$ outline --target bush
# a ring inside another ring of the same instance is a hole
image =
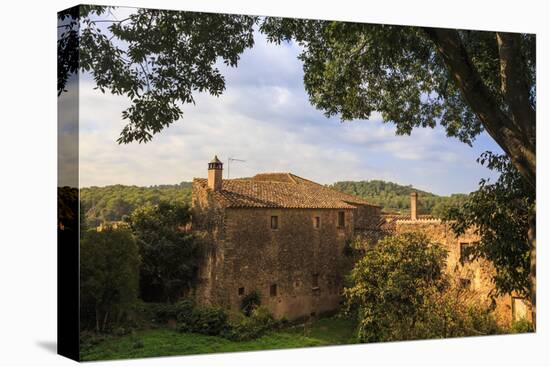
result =
[[[253,311],[258,307],[261,305],[261,295],[257,290],[253,291],[248,294],[242,299],[240,308],[244,315],[249,316],[250,316]]]
[[[193,332],[201,334],[216,336],[214,335],[220,335],[226,332],[229,326],[228,323],[228,317],[225,311],[219,308],[195,308],[187,315],[187,310],[181,314],[181,321],[178,319],[178,330],[181,332]]]
[[[513,333],[524,333],[533,332],[534,330],[532,323],[525,319],[519,319],[521,320],[514,321],[512,324],[510,331]]]
[[[87,350],[103,342],[109,338],[109,336],[104,334],[100,334],[89,330],[83,330],[85,331],[81,331],[79,336],[80,342],[80,346],[81,350]]]
[[[191,316],[195,307],[194,301],[187,299],[174,304],[162,303],[145,303],[145,310],[143,311],[153,323],[160,324],[167,324],[170,320],[174,320],[180,323],[189,323],[191,320]]]
[[[140,339],[135,339],[132,344],[132,348],[135,349],[139,349],[144,348],[144,342]]]
[[[365,251],[365,256],[356,263],[348,279],[349,286],[344,289],[346,312],[355,314],[359,322],[358,339],[362,342],[373,342],[416,339],[425,337],[418,335],[418,321],[430,316],[431,312],[427,311],[433,294],[438,295],[445,285],[443,267],[447,252],[439,245],[431,243],[425,235],[418,233],[405,233],[400,235],[383,238],[376,246]]]
[[[176,319],[176,313],[174,305],[170,304],[158,303],[146,303],[147,307],[147,312],[152,322],[158,324],[163,324],[167,323],[171,319]]]
[[[230,324],[232,326],[224,336],[230,340],[239,341],[249,340],[257,338],[263,335],[268,331],[278,329],[281,325],[281,321],[277,320],[269,311],[266,307],[256,307],[251,313],[249,317],[242,317],[238,320]]]

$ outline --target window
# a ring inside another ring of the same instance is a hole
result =
[[[271,229],[278,229],[278,216],[271,216]]]
[[[245,288],[244,287],[240,287],[239,289],[238,287],[238,295],[244,295],[245,291]]]
[[[319,229],[320,227],[320,218],[321,217],[318,216],[314,217],[314,227],[315,229]]]
[[[312,275],[312,287],[314,288],[318,288],[319,286],[319,274],[317,273]]]
[[[277,284],[272,284],[270,287],[270,296],[273,297],[277,296]]]
[[[523,319],[526,320],[528,319],[528,315],[529,311],[528,307],[524,299],[517,297],[512,297],[512,316],[514,321],[518,321]]]
[[[472,245],[469,243],[460,243],[460,263],[463,265],[471,261],[471,255]]]
[[[460,286],[463,289],[469,289],[471,285],[471,280],[466,278],[462,278],[459,280]]]
[[[342,228],[345,227],[345,212],[341,211],[339,212],[338,213],[338,227]]]

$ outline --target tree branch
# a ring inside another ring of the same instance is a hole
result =
[[[515,124],[522,133],[524,133],[526,138],[531,140],[533,145],[535,144],[536,130],[536,113],[529,100],[529,87],[524,76],[525,66],[522,59],[520,46],[521,42],[520,35],[516,33],[508,33],[498,32],[496,35],[498,45],[500,60],[500,68],[501,90],[504,97],[511,110]]]
[[[532,187],[535,187],[536,179],[536,154],[534,145],[523,134],[519,134],[514,122],[500,109],[496,100],[482,80],[477,70],[474,66],[460,38],[458,31],[450,29],[423,28],[425,32],[434,43],[453,79],[468,104],[482,123],[485,129],[511,159],[515,166]]]

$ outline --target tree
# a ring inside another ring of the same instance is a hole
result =
[[[63,92],[69,73],[79,69],[92,73],[100,90],[128,96],[133,103],[122,115],[129,121],[122,131],[118,143],[147,142],[154,135],[183,115],[178,103],[193,103],[193,90],[206,91],[218,96],[225,89],[225,81],[215,65],[218,58],[231,66],[236,66],[240,55],[246,48],[253,46],[254,24],[274,42],[293,40],[301,44],[303,51],[299,57],[304,63],[304,83],[312,104],[328,116],[339,115],[343,120],[368,119],[374,111],[379,112],[385,122],[394,122],[397,134],[410,134],[414,127],[435,127],[438,123],[446,129],[447,135],[469,144],[484,130],[494,139],[534,191],[536,183],[536,58],[535,35],[514,33],[473,31],[406,26],[378,25],[345,22],[195,13],[140,9],[124,20],[109,20],[110,37],[102,33],[93,17],[107,12],[105,7],[79,7],[60,14],[58,93]],[[536,310],[536,221],[534,210],[529,221],[530,241],[530,290],[532,304]],[[128,45],[123,49],[113,39]],[[80,52],[80,65],[74,52]]]
[[[488,307],[472,301],[470,292],[456,285],[450,277],[444,272],[447,253],[440,245],[430,242],[424,234],[414,233],[405,233],[400,235],[385,238],[373,247],[366,247],[365,256],[357,262],[349,278],[350,285],[344,289],[344,294],[347,311],[357,316],[359,325],[358,337],[361,342],[373,342],[492,334],[499,331]]]
[[[531,34],[453,30],[443,29],[273,18],[267,18],[261,27],[275,43],[293,39],[302,44],[304,50],[300,56],[304,63],[304,83],[312,104],[325,112],[326,116],[339,115],[343,120],[368,119],[374,110],[380,112],[385,122],[394,122],[398,134],[409,134],[414,127],[433,127],[438,123],[445,128],[448,135],[469,144],[484,130],[493,138],[528,184],[531,196],[535,197],[536,175],[536,59],[535,36]],[[530,294],[534,317],[536,312],[536,213],[533,209],[523,233],[529,233],[530,245]],[[515,252],[509,247],[510,255]]]
[[[535,208],[535,194],[526,180],[515,168],[508,157],[485,152],[479,160],[489,168],[501,172],[499,177],[493,184],[485,180],[481,181],[479,190],[471,194],[464,204],[450,208],[445,217],[449,222],[455,233],[462,234],[469,228],[475,227],[480,236],[479,244],[472,248],[472,254],[475,258],[479,256],[490,260],[495,266],[494,282],[499,293],[508,293],[517,292],[522,298],[530,295],[529,273],[530,269],[529,244],[529,234],[526,230],[529,226],[529,221]]]
[[[185,226],[189,224],[190,218],[189,206],[183,204],[162,202],[156,205],[146,205],[137,209],[129,216],[128,221],[133,232],[136,237],[142,259],[140,270],[140,288],[141,296],[144,301],[176,301],[187,291],[191,288],[195,279],[198,265],[198,248],[196,236],[185,230]]]
[[[122,114],[129,122],[122,132],[119,142],[148,141],[154,135],[183,115],[176,102],[193,103],[192,91],[207,91],[216,96],[224,92],[225,80],[214,64],[220,57],[226,65],[237,66],[240,55],[245,49],[253,46],[253,27],[256,23],[272,42],[294,39],[303,46],[304,82],[312,104],[329,115],[339,115],[343,120],[368,119],[374,111],[380,112],[385,121],[395,123],[398,134],[409,134],[414,127],[434,127],[438,121],[449,135],[469,144],[485,129],[509,156],[516,167],[534,188],[536,167],[535,136],[536,79],[535,36],[530,34],[472,31],[311,20],[214,14],[148,9],[138,9],[126,19],[92,19],[106,13],[110,8],[98,6],[81,6],[59,13],[58,64],[58,94],[64,91],[69,75],[79,69],[93,74],[98,89],[129,96],[133,104]],[[109,22],[110,38],[97,25],[101,22]]]
[[[80,244],[80,293],[81,321],[83,328],[93,328],[97,331],[105,331],[114,322],[120,321],[128,309],[137,299],[139,270],[140,259],[136,243],[128,229],[107,229],[99,232],[94,229],[83,232]]]
[[[118,143],[147,142],[158,132],[183,116],[180,104],[194,103],[193,91],[207,92],[218,97],[225,88],[225,80],[216,66],[218,60],[229,66],[236,66],[242,52],[253,45],[253,27],[258,17],[148,9],[138,9],[127,18],[119,20],[113,18],[110,7],[98,6],[78,6],[58,13],[58,94],[63,93],[71,75],[78,70],[91,73],[99,90],[127,96],[131,101],[131,106],[122,112],[122,118],[128,121],[118,139]],[[107,33],[100,27],[104,22],[109,24]],[[110,19],[98,19],[106,14]]]

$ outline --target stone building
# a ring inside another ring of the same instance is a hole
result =
[[[466,250],[479,239],[472,230],[458,238],[448,224],[434,217],[417,214],[417,193],[411,193],[411,216],[384,215],[378,205],[373,205],[361,198],[343,193],[289,173],[262,173],[250,178],[222,179],[223,165],[216,157],[208,164],[208,179],[196,178],[193,182],[193,229],[207,233],[209,246],[205,251],[200,269],[196,297],[201,304],[220,306],[237,313],[244,295],[257,290],[262,296],[262,302],[276,315],[294,319],[327,313],[337,310],[340,303],[344,277],[352,267],[351,259],[344,254],[346,245],[356,236],[365,236],[375,242],[380,236],[388,233],[421,232],[448,249],[447,270],[459,284],[471,290],[482,300],[489,302],[493,285],[491,281],[492,267],[488,262],[481,260],[471,261]],[[518,297],[498,297],[496,313],[501,324],[509,325],[513,318],[529,317],[528,304]]]
[[[486,260],[480,259],[471,259],[467,249],[479,241],[479,237],[473,229],[468,230],[465,234],[458,236],[453,232],[449,224],[429,215],[417,215],[418,196],[415,191],[411,195],[411,212],[409,216],[383,215],[385,219],[386,232],[398,234],[408,232],[420,232],[426,234],[430,240],[443,246],[448,252],[446,271],[457,284],[467,289],[478,301],[491,303],[493,298],[491,296],[495,289],[491,279],[494,272],[492,264]],[[529,302],[522,298],[511,295],[495,297],[495,315],[500,325],[508,326],[514,321],[522,318],[531,319]]]
[[[344,256],[345,244],[352,239],[355,231],[373,231],[378,229],[381,208],[357,197],[345,194],[289,173],[263,173],[250,178],[222,180],[223,165],[216,157],[208,165],[208,179],[193,179],[193,228],[208,232],[211,245],[207,251],[200,271],[196,297],[203,304],[222,306],[236,312],[244,295],[257,290],[262,296],[262,304],[267,305],[275,315],[293,319],[331,312],[338,309],[344,277],[351,267],[350,259]]]

